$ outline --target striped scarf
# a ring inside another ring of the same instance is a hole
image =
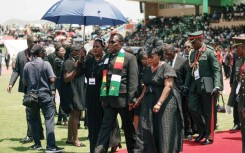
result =
[[[120,85],[122,72],[124,61],[124,52],[126,52],[122,49],[121,49],[116,58],[116,60],[113,66],[113,73],[111,77],[111,80],[109,89],[109,93],[107,91],[107,79],[108,65],[103,71],[103,75],[101,89],[100,96],[114,96],[118,96],[119,94]],[[104,65],[109,64],[109,58],[108,56],[105,58]],[[106,94],[108,93],[108,95]]]

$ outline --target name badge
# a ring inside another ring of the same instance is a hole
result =
[[[106,58],[104,62],[104,64],[108,64],[109,60],[109,58]]]
[[[95,85],[95,78],[89,78],[89,85]]]
[[[241,86],[241,82],[239,82],[236,89],[236,94],[238,94]]]
[[[196,69],[194,72],[194,76],[195,80],[199,79],[200,77],[199,73],[199,69]]]

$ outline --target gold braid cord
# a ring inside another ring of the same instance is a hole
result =
[[[198,61],[195,66],[195,62],[191,63],[190,56],[191,58],[191,53],[192,53],[196,50],[192,49],[189,53],[189,65],[192,69],[192,74],[194,77],[194,72],[196,69],[197,66],[198,68]]]

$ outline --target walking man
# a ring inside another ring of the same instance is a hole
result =
[[[96,147],[95,149],[95,153],[106,153],[108,148],[111,131],[114,129],[114,125],[118,114],[119,113],[121,117],[126,140],[127,149],[129,153],[133,153],[133,150],[135,146],[135,140],[136,136],[131,113],[129,110],[134,104],[133,99],[137,90],[138,82],[138,70],[136,58],[135,56],[131,54],[124,51],[123,47],[123,36],[117,33],[111,35],[109,41],[109,49],[110,53],[106,55],[103,66],[103,78],[101,87],[101,91],[100,95],[102,100],[102,104],[104,108],[104,114],[103,119],[98,138]]]
[[[199,32],[189,33],[188,38],[191,43],[193,48],[190,52],[189,61],[189,69],[187,73],[187,79],[184,85],[189,88],[189,100],[188,107],[195,124],[196,124],[199,135],[195,140],[196,143],[200,142],[204,138],[206,139],[201,143],[205,145],[213,143],[214,123],[214,110],[215,100],[214,96],[218,95],[218,93],[221,87],[220,75],[221,73],[220,66],[216,57],[214,49],[212,47],[205,44],[203,39],[203,35],[202,31],[197,31]]]

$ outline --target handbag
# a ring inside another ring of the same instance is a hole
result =
[[[44,65],[44,61],[43,63],[41,73],[41,75],[40,75],[36,89],[37,90],[33,90],[26,94],[24,96],[22,104],[27,107],[31,107],[36,104],[38,104],[38,90],[37,92],[39,85],[39,84],[41,80],[43,69]]]
[[[217,108],[217,112],[226,113],[225,105],[222,93],[221,95],[223,106],[220,106],[218,103]],[[219,99],[218,98],[218,100],[219,100]]]
[[[27,107],[29,107],[33,106],[33,105],[38,103],[38,96],[36,92],[34,91],[30,91],[29,93],[24,95],[23,101],[23,105]]]

